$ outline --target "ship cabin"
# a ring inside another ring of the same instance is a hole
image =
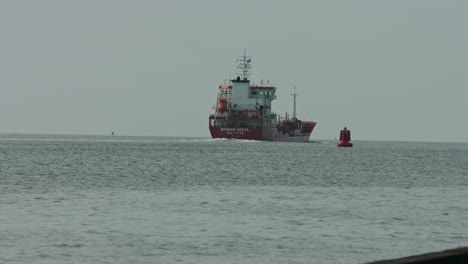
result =
[[[276,87],[268,85],[263,85],[263,80],[260,85],[250,85],[250,81],[238,78],[232,81],[232,85],[220,85],[217,101],[215,114],[210,117],[210,126],[217,127],[232,127],[249,128],[272,127],[276,126],[276,114],[270,110],[272,101],[276,99]]]
[[[247,82],[246,85],[233,85],[220,85],[217,101],[216,114],[224,114],[225,111],[235,113],[255,111],[259,110],[262,115],[269,115],[273,114],[271,111],[271,102],[276,99],[276,87],[272,86],[255,85],[251,86]]]

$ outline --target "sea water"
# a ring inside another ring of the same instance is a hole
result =
[[[0,263],[295,263],[361,263],[468,246],[468,143],[378,142],[355,141],[355,148],[336,148],[336,142],[323,140],[307,143],[284,143],[196,138],[24,135],[0,135]]]

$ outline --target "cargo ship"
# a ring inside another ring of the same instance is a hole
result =
[[[244,55],[239,57],[237,61],[238,77],[224,84],[219,86],[219,91],[214,109],[214,113],[209,116],[209,128],[212,138],[221,138],[250,140],[273,141],[298,142],[308,142],[311,134],[317,122],[298,120],[296,112],[296,96],[298,95],[294,88],[293,99],[293,113],[291,117],[287,113],[283,116],[278,115],[272,111],[272,101],[276,99],[276,92],[277,88],[268,81],[265,85],[262,80],[260,85],[251,85],[249,78],[251,66],[251,58],[247,56],[244,50]]]

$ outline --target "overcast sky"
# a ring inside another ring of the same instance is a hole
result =
[[[326,0],[282,1],[263,0],[225,1],[218,0],[178,1],[120,1],[112,0],[48,1],[6,0],[0,3],[0,133],[109,134],[113,131],[119,135],[180,136],[209,137],[208,118],[216,101],[217,87],[226,79],[236,77],[235,61],[245,48],[252,59],[252,81],[269,80],[278,86],[277,100],[273,102],[273,110],[279,114],[292,113],[292,88],[297,86],[299,118],[318,122],[311,139],[334,139],[345,125],[352,130],[354,140],[468,141],[468,1],[443,0],[341,1]]]

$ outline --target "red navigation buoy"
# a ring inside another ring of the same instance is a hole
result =
[[[345,127],[344,129],[340,131],[340,142],[338,143],[337,144],[338,147],[351,147],[354,145],[348,141],[351,141],[351,134],[350,130],[349,130]]]

